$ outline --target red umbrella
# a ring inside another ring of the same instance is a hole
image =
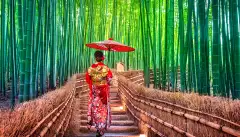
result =
[[[118,42],[112,40],[114,39],[110,38],[108,40],[97,42],[95,42],[87,44],[85,45],[88,47],[100,50],[112,51],[119,52],[130,52],[135,50],[134,48],[127,46]]]

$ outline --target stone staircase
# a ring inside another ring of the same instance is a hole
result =
[[[127,114],[122,108],[122,104],[119,96],[118,93],[117,87],[114,87],[110,89],[110,101],[112,113],[112,123],[104,135],[104,137],[139,137],[139,131],[137,126],[134,122]],[[96,129],[93,127],[92,126],[90,130],[87,129],[87,108],[88,98],[86,93],[86,96],[80,99],[76,100],[77,101],[75,107],[79,107],[78,112],[76,113],[81,113],[81,114],[74,117],[74,113],[72,120],[76,120],[75,124],[79,123],[78,129],[79,132],[74,136],[83,137],[95,137],[96,135]],[[72,112],[75,113],[77,112]]]

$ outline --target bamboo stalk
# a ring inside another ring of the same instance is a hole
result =
[[[17,91],[17,70],[16,59],[17,61],[16,56],[16,45],[15,28],[15,22],[14,24],[15,18],[15,0],[11,0],[9,4],[10,8],[10,38],[11,36],[10,46],[11,54],[10,52],[11,58],[11,74],[12,86],[11,91],[12,89],[11,98],[11,107],[14,108],[15,102],[15,98]]]
[[[50,89],[55,89],[56,87],[56,65],[57,61],[56,63],[57,46],[56,44],[57,40],[57,35],[56,31],[57,33],[56,20],[56,7],[57,1],[55,0],[51,0],[50,7],[51,7],[50,10],[52,11],[50,16],[52,17],[51,24],[51,37],[50,54],[50,73],[49,80],[50,84],[49,82]]]
[[[213,0],[212,3],[212,7],[213,13],[212,11],[213,19],[213,42],[212,59],[212,66],[213,84],[213,94],[215,95],[219,95],[221,91],[220,84],[220,68],[221,54],[219,54],[220,52],[220,35],[219,18],[219,13],[218,8],[219,10],[218,4],[219,6],[218,0]]]
[[[1,3],[1,54],[0,58],[1,58],[0,60],[2,64],[0,67],[0,80],[1,78],[0,86],[0,90],[3,95],[6,96],[6,81],[5,83],[6,79],[5,74],[6,74],[5,59],[8,58],[4,56],[6,56],[5,52],[7,48],[6,45],[7,37],[6,39],[7,28],[6,21],[6,17],[5,8],[6,4],[5,0],[2,0]]]

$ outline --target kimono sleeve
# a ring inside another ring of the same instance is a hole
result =
[[[92,82],[91,77],[87,71],[86,74],[86,82],[88,83],[90,91],[89,94],[90,99],[92,96]]]
[[[89,68],[86,73],[85,79],[86,77],[86,82],[89,84],[91,84],[91,78],[90,74],[91,72],[91,68]]]
[[[89,90],[90,88],[89,93],[88,108],[88,124],[91,128],[91,126],[90,126],[92,122],[90,121],[92,121],[91,117],[92,111],[91,110],[92,106],[91,108],[93,96],[92,93],[92,82],[91,77],[87,71],[86,73],[86,81],[89,85]]]
[[[87,71],[86,74],[85,78],[87,83],[90,84],[91,78],[89,74],[88,73]]]
[[[110,82],[113,76],[111,70],[109,68],[108,71],[107,78],[109,82]]]

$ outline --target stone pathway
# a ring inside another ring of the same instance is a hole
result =
[[[110,99],[112,114],[112,123],[110,127],[104,135],[104,137],[139,137],[139,131],[137,126],[134,122],[127,114],[122,108],[122,104],[120,98],[118,94],[118,88],[115,86],[110,89]],[[84,93],[84,95],[80,95],[77,93],[76,96],[73,113],[67,134],[66,136],[70,137],[95,137],[96,135],[96,130],[93,126],[90,131],[87,128],[87,109],[88,97],[88,93]],[[77,90],[78,91],[75,92],[81,92]]]

